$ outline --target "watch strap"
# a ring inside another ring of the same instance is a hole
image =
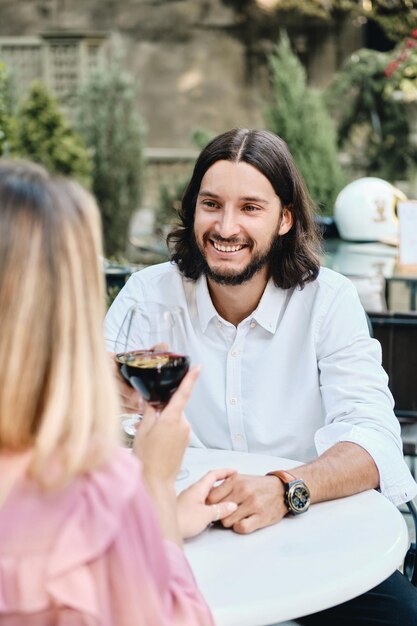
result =
[[[290,473],[284,470],[279,470],[275,471],[271,471],[266,474],[269,475],[273,475],[280,479],[285,485],[289,485],[289,484],[294,481],[298,479]]]

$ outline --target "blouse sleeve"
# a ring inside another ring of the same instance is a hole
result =
[[[53,624],[59,626],[99,625],[108,626],[214,626],[211,613],[198,589],[191,570],[181,549],[162,537],[152,503],[143,481],[139,462],[125,450],[117,447],[110,463],[74,480],[68,487],[57,492],[44,493],[31,481],[23,479],[2,508],[0,518],[0,624]]]
[[[176,626],[214,626],[213,618],[197,586],[191,569],[181,548],[162,537],[152,503],[140,476],[136,491],[123,514],[120,530],[110,551],[111,571],[114,582],[112,586],[123,591],[119,600],[120,610],[127,610],[141,617],[140,623]]]

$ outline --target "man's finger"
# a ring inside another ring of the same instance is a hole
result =
[[[235,474],[225,479],[220,485],[213,487],[207,497],[207,504],[216,504],[226,499],[230,499],[234,500],[233,496],[234,486],[233,478],[235,475]]]
[[[234,532],[241,534],[248,534],[262,528],[266,525],[262,520],[261,516],[257,515],[258,514],[254,514],[244,518],[232,525]]]
[[[154,352],[160,352],[164,351],[165,352],[169,351],[169,344],[165,342],[160,342],[151,347],[150,350]]]

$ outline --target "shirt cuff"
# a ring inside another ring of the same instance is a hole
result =
[[[318,456],[337,443],[345,441],[357,444],[366,450],[374,460],[380,476],[380,492],[394,504],[398,506],[414,498],[417,494],[417,486],[405,462],[401,451],[393,441],[387,441],[387,437],[381,433],[371,429],[344,423],[334,423],[325,426],[317,431],[315,437],[315,443]]]

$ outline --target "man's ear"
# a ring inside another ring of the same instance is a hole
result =
[[[291,210],[287,207],[283,207],[282,212],[281,219],[279,229],[279,235],[283,235],[289,232],[289,231],[292,227],[293,223],[293,218]]]

